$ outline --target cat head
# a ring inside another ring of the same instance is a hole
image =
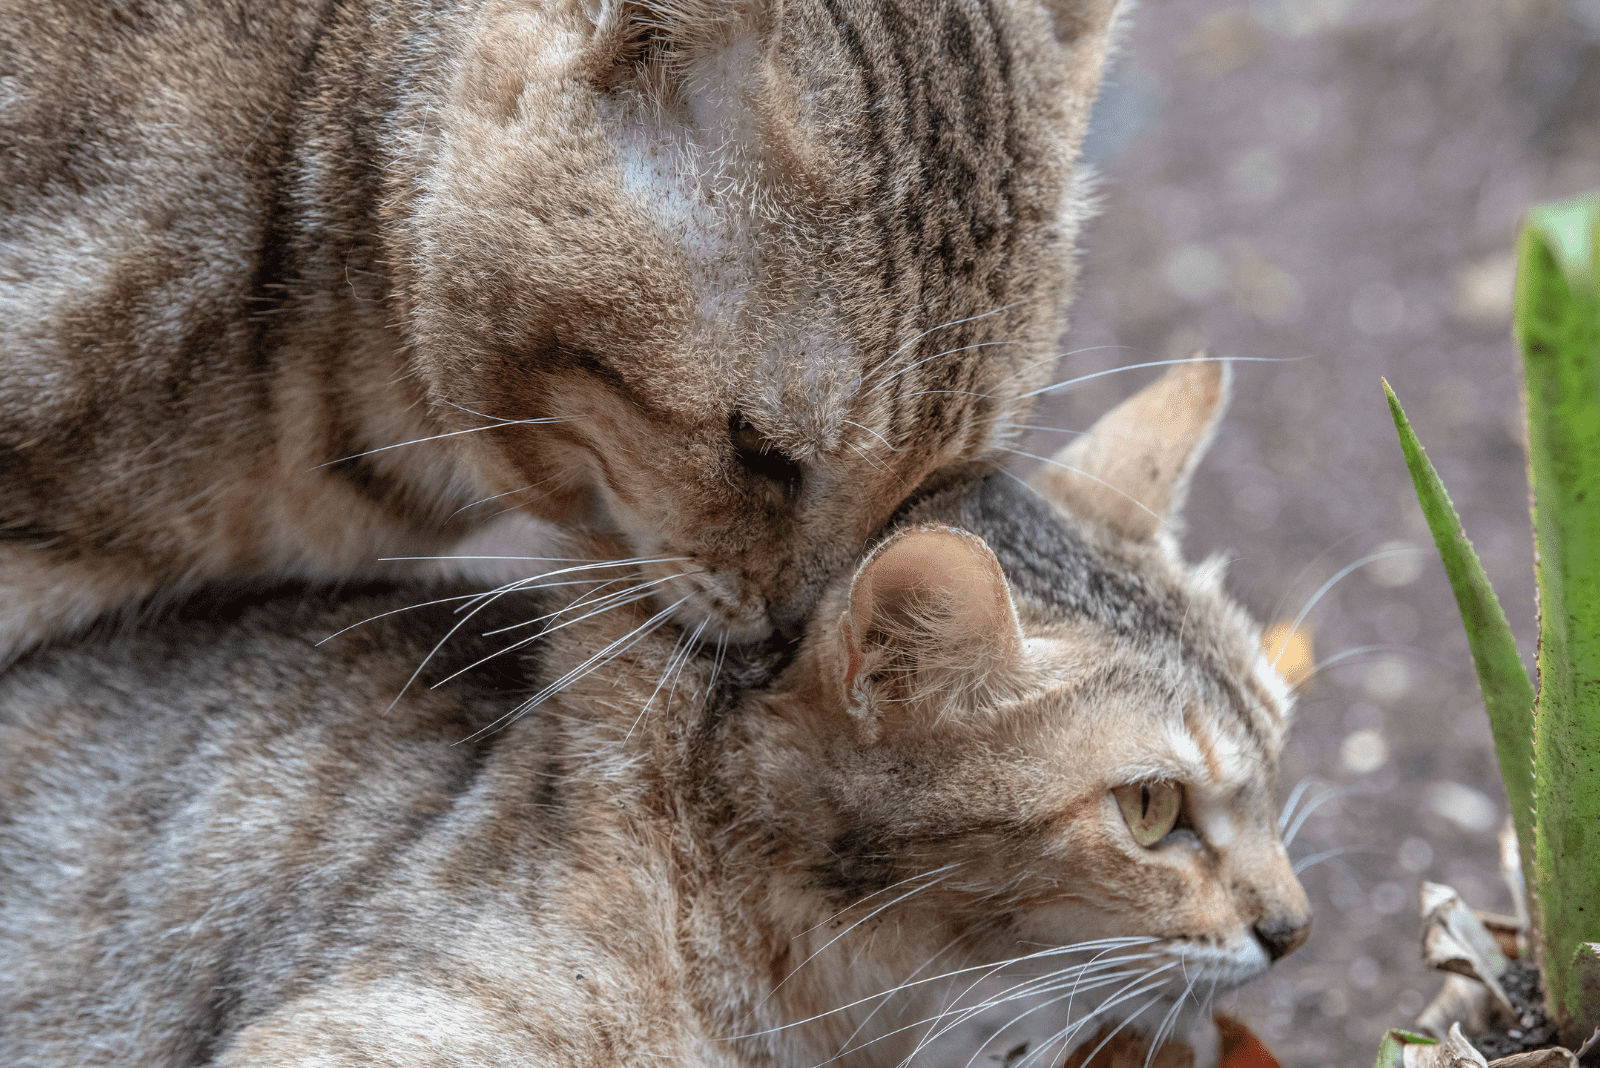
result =
[[[774,807],[805,812],[814,833],[795,861],[827,908],[869,910],[903,896],[886,915],[900,936],[869,950],[922,969],[935,951],[973,963],[1017,958],[1066,986],[1081,984],[1080,1015],[1117,992],[1127,993],[1117,1015],[1140,1009],[1152,1029],[1186,991],[1195,1002],[1256,977],[1306,939],[1309,908],[1276,829],[1275,781],[1292,695],[1263,652],[1259,629],[1221,587],[1220,565],[1184,563],[1172,530],[1194,465],[1210,437],[1227,393],[1225,364],[1190,361],[1110,413],[1035,479],[1038,494],[1001,477],[920,509],[823,602],[791,681],[772,706],[793,744],[811,750],[792,775],[772,761]]]
[[[415,142],[398,153],[393,203],[399,303],[420,379],[496,511],[508,505],[622,534],[678,620],[745,640],[799,625],[827,580],[850,562],[909,497],[990,466],[1019,435],[1032,392],[1048,380],[1074,275],[1073,248],[1087,200],[1073,169],[1116,15],[1117,0],[925,0],[897,5],[846,0],[494,1],[460,29],[460,58],[436,92],[415,88]]]

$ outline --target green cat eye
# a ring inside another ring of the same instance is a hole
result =
[[[1147,847],[1155,845],[1173,829],[1181,809],[1182,795],[1181,785],[1168,782],[1143,782],[1115,788],[1111,791],[1116,799],[1129,829],[1136,842]]]

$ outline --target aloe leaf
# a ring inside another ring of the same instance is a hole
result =
[[[1385,380],[1384,387],[1416,494],[1446,569],[1462,617],[1490,721],[1525,872],[1533,871],[1534,831],[1534,692],[1503,610],[1442,483],[1415,434],[1393,390]]]
[[[1534,888],[1538,899],[1547,1003],[1568,1041],[1596,1025],[1600,1007],[1585,997],[1584,972],[1594,969],[1593,956],[1579,954],[1586,943],[1600,941],[1600,295],[1595,274],[1600,199],[1593,196],[1534,210],[1520,238],[1514,332],[1523,356],[1529,423],[1529,477],[1532,490],[1540,601],[1539,691],[1536,708],[1535,773],[1538,784]]]

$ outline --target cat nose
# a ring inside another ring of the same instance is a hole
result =
[[[1309,936],[1311,924],[1309,918],[1291,917],[1271,917],[1255,924],[1252,929],[1255,936],[1267,952],[1271,960],[1275,962],[1303,945]]]

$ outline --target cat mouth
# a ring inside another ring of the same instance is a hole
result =
[[[771,636],[776,628],[765,598],[749,591],[735,571],[698,568],[691,560],[673,560],[669,558],[641,565],[655,587],[654,598],[658,613],[701,641],[741,645],[759,642]]]

